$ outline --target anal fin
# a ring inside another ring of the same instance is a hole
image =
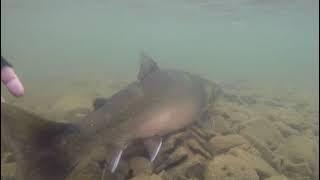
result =
[[[150,157],[150,161],[153,162],[158,154],[162,145],[162,137],[158,136],[155,136],[148,138],[144,140],[144,144],[148,152]]]

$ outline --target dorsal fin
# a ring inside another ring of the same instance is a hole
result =
[[[155,72],[155,71],[159,70],[159,68],[156,62],[149,56],[144,52],[142,51],[140,54],[140,68],[138,76],[138,80],[140,81],[144,79],[146,77],[151,73]]]

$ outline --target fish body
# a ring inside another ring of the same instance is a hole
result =
[[[5,132],[1,134],[2,138],[6,139],[9,145],[14,151],[20,164],[20,179],[32,179],[36,180],[47,179],[64,179],[81,160],[96,147],[103,146],[111,152],[106,158],[107,165],[111,172],[115,171],[120,160],[123,152],[130,143],[138,139],[143,140],[146,148],[150,155],[150,160],[153,161],[156,157],[162,145],[162,137],[167,134],[187,127],[196,121],[201,119],[202,115],[206,112],[208,105],[215,100],[221,91],[217,85],[196,75],[182,71],[161,69],[152,58],[142,53],[141,60],[140,69],[137,80],[115,94],[109,98],[104,98],[96,99],[94,104],[95,110],[82,119],[72,124],[66,123],[58,123],[44,120],[33,114],[17,109],[14,111],[19,111],[20,116],[16,117],[12,107],[8,105],[1,109],[5,113],[1,113],[1,129]],[[19,122],[21,130],[18,136],[14,133]],[[26,127],[25,124],[31,125]]]

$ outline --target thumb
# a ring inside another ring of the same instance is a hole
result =
[[[1,69],[1,80],[5,85],[8,89],[11,94],[18,97],[24,95],[24,88],[21,82],[13,69],[14,68],[8,67],[10,66],[6,66]]]

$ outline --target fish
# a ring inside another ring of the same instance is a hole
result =
[[[4,102],[1,106],[1,140],[12,150],[17,162],[17,180],[65,180],[77,166],[83,160],[98,147],[105,147],[110,153],[106,154],[106,167],[111,173],[115,172],[125,150],[134,141],[141,140],[148,153],[151,162],[155,160],[163,143],[163,137],[170,133],[186,128],[197,122],[201,122],[211,104],[215,102],[222,93],[222,90],[218,84],[191,73],[179,70],[161,69],[152,57],[143,52],[140,55],[140,67],[137,79],[108,98],[98,98],[93,102],[94,110],[81,119],[73,123],[51,121],[33,113]]]

